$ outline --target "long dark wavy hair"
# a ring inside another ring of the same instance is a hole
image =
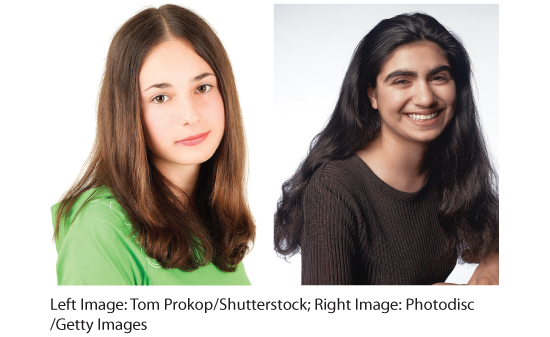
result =
[[[221,42],[213,30],[201,17],[189,10],[175,5],[165,5],[158,8],[148,8],[131,17],[118,31],[111,42],[106,62],[105,72],[98,102],[97,127],[95,143],[82,175],[64,195],[57,213],[55,233],[56,238],[61,224],[70,225],[66,218],[80,195],[87,190],[105,185],[129,216],[138,241],[142,248],[164,268],[179,268],[187,272],[212,262],[222,271],[233,271],[249,250],[255,236],[255,226],[246,199],[246,142],[234,76],[228,56]],[[196,53],[205,60],[215,73],[224,105],[225,117],[225,128],[222,140],[212,157],[201,165],[194,195],[186,195],[181,191],[174,193],[177,189],[153,164],[152,155],[147,146],[145,127],[142,123],[139,86],[139,72],[147,56],[154,47],[171,38],[185,39],[191,45]],[[176,195],[184,195],[184,200]]]
[[[454,254],[456,250],[464,262],[478,262],[491,252],[498,252],[499,240],[499,217],[498,176],[491,163],[482,133],[471,84],[472,73],[469,56],[459,39],[431,16],[421,13],[399,15],[379,22],[362,40],[355,51],[344,79],[336,106],[324,129],[312,140],[308,154],[292,177],[283,184],[281,197],[278,202],[274,229],[275,249],[279,255],[290,256],[299,252],[304,215],[302,204],[305,189],[314,173],[320,166],[329,161],[343,159],[354,154],[377,136],[381,126],[380,115],[372,106],[367,95],[368,87],[376,88],[376,79],[387,57],[398,47],[406,44],[424,41],[430,41],[439,45],[445,53],[450,65],[456,85],[457,102],[453,119],[439,137],[431,143],[426,158],[426,164],[431,170],[430,179],[434,179],[440,199],[439,214],[440,223],[448,237],[447,253]]]

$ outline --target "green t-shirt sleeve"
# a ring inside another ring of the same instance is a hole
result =
[[[128,285],[143,284],[143,279],[145,275],[140,259],[144,258],[143,254],[135,242],[124,222],[117,213],[104,205],[92,202],[84,207],[69,228],[58,252],[57,271],[58,285]]]

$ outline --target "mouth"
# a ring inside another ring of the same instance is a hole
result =
[[[176,144],[180,144],[189,146],[196,145],[204,141],[208,136],[210,131],[208,131],[208,132],[195,135],[176,142]]]
[[[406,113],[407,117],[415,121],[421,121],[430,120],[438,117],[439,115],[443,110],[443,109],[430,113]]]

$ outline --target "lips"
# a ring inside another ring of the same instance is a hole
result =
[[[191,146],[199,144],[205,140],[208,136],[210,131],[208,131],[208,132],[195,135],[176,142],[176,144],[186,145],[187,146]]]

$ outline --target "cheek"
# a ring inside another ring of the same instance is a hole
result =
[[[384,118],[384,114],[388,118],[392,117],[395,118],[400,118],[401,116],[400,112],[407,103],[408,101],[406,94],[402,92],[395,92],[386,90],[379,93],[378,98],[378,110],[382,118]]]
[[[456,86],[453,80],[447,85],[443,86],[439,88],[438,92],[436,94],[439,98],[445,102],[447,106],[450,106],[454,108],[456,100]]]
[[[169,116],[162,116],[159,114],[148,112],[144,112],[144,115],[142,119],[143,123],[147,136],[147,146],[155,152],[161,145],[163,143],[162,140],[166,138],[170,133],[170,126],[173,122]]]
[[[440,92],[439,97],[443,100],[450,111],[449,117],[453,117],[456,105],[456,89],[455,85],[451,85],[447,87],[446,87]]]
[[[214,99],[209,100],[205,104],[202,110],[203,111],[203,117],[205,121],[209,123],[211,127],[215,127],[217,130],[221,130],[223,135],[225,123],[225,114],[223,101],[220,94]]]
[[[437,94],[440,100],[444,101],[447,107],[448,112],[445,117],[444,124],[446,126],[448,125],[454,116],[456,104],[456,86],[454,84],[443,87]]]

